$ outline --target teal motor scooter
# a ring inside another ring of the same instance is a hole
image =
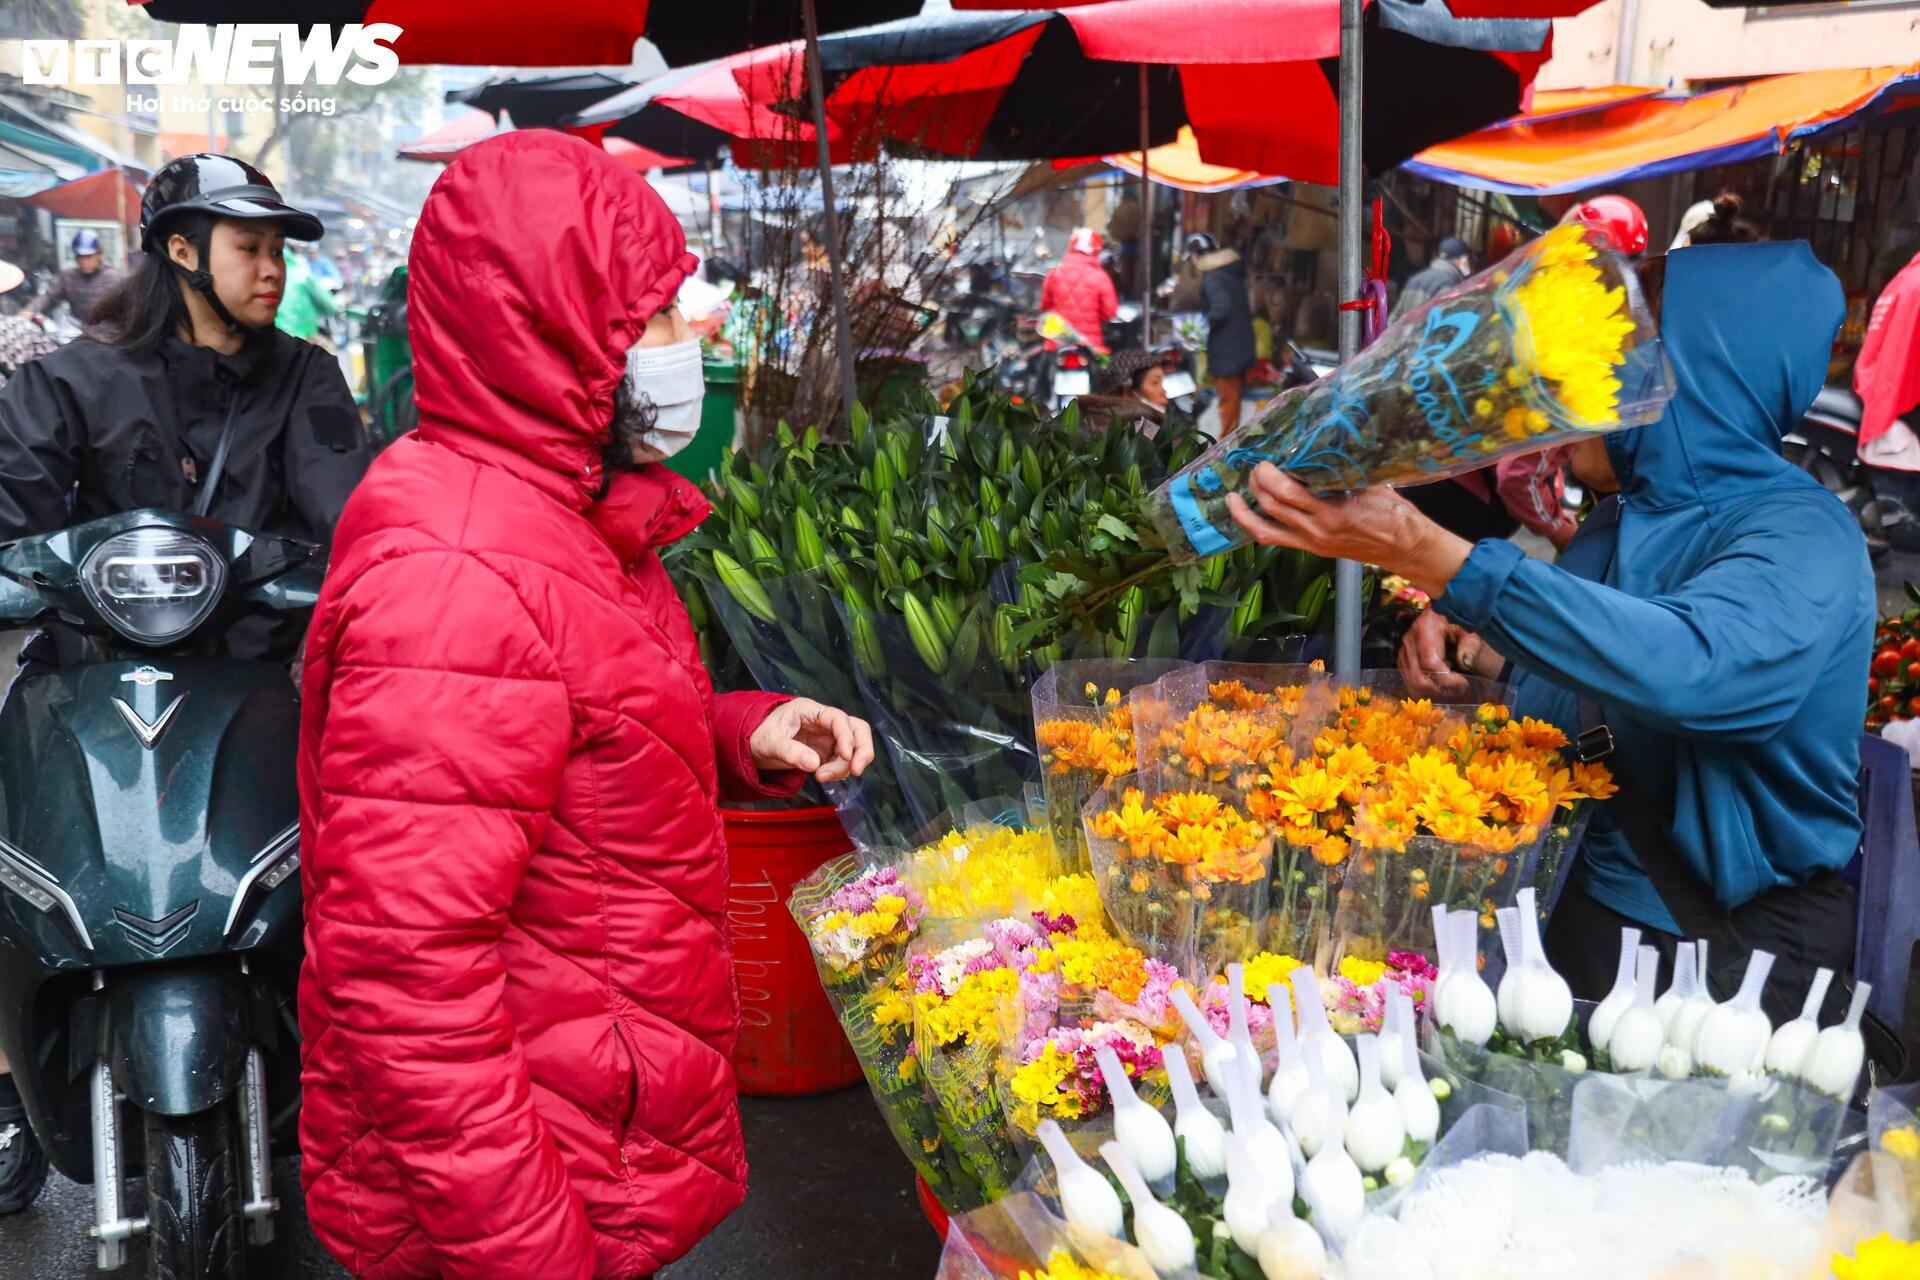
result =
[[[151,1276],[244,1278],[249,1250],[273,1239],[272,1142],[291,1139],[298,1108],[298,1029],[294,1003],[301,956],[296,689],[284,664],[219,656],[223,637],[247,616],[308,609],[316,603],[324,565],[320,547],[182,514],[143,509],[0,546],[0,628],[41,624],[58,637],[59,661],[26,661],[0,712],[0,1032],[33,1132],[55,1170],[94,1187],[99,1267],[124,1267],[132,1239],[145,1235]],[[144,1213],[127,1206],[128,1174],[144,1173]]]

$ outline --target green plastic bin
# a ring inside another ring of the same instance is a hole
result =
[[[692,443],[665,463],[669,468],[696,482],[703,482],[720,467],[725,451],[733,445],[736,436],[738,399],[738,367],[733,363],[708,362],[704,365],[705,393],[700,426]]]

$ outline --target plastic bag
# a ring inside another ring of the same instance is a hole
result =
[[[1135,690],[1132,700],[1139,772],[1165,789],[1192,784],[1229,788],[1241,796],[1253,788],[1273,766],[1289,764],[1299,745],[1295,740],[1296,722],[1323,716],[1330,702],[1330,683],[1325,673],[1307,665],[1272,665],[1213,661],[1165,674],[1149,687]]]
[[[1580,1173],[1636,1162],[1683,1161],[1742,1170],[1760,1182],[1782,1174],[1823,1182],[1846,1112],[1845,1105],[1809,1089],[1776,1079],[1757,1082],[1751,1089],[1738,1082],[1700,1078],[1672,1081],[1649,1077],[1589,1073],[1574,1088],[1568,1164]]]
[[[1058,1255],[1097,1273],[1085,1280],[1159,1280],[1141,1252],[1132,1245],[1077,1231],[1055,1214],[1039,1195],[1025,1191],[1011,1194],[994,1204],[952,1220],[935,1280],[1019,1280],[1025,1274],[1037,1280]]]
[[[871,610],[850,611],[842,600],[832,601],[843,631],[850,637],[854,681],[877,741],[885,746],[912,829],[985,795],[1017,794],[1040,770],[1032,745],[1030,699],[1016,664],[1002,660],[1007,638],[996,633],[997,605],[985,594],[975,594],[952,611],[952,635],[942,634],[941,613],[900,615]]]
[[[1522,246],[1505,260],[1399,319],[1368,349],[1314,384],[1285,393],[1256,421],[1215,446],[1153,494],[1153,518],[1175,561],[1188,562],[1244,544],[1249,539],[1226,510],[1226,495],[1246,491],[1249,474],[1258,463],[1272,462],[1318,493],[1432,481],[1484,466],[1500,458],[1657,420],[1670,394],[1670,378],[1652,317],[1629,262],[1612,252],[1598,233],[1573,223]]]
[[[848,938],[845,950],[822,942],[822,921],[835,910],[835,898],[850,887],[894,869],[888,859],[870,854],[848,854],[830,861],[794,886],[787,906],[809,942],[822,983],[886,1123],[916,1171],[941,1201],[963,1202],[978,1195],[947,1142],[926,1085],[914,1039],[910,997],[905,988],[905,961],[913,929],[892,932],[877,945],[859,949],[857,939]]]
[[[1131,694],[1140,686],[1150,686],[1170,673],[1189,670],[1189,664],[1176,660],[1084,660],[1055,662],[1032,686],[1032,711],[1048,824],[1057,844],[1074,866],[1085,871],[1090,865],[1080,814],[1091,797],[1114,777],[1134,771],[1136,756]]]
[[[1234,811],[1230,797],[1202,789],[1149,791],[1137,775],[1126,775],[1098,791],[1084,811],[1088,845],[1102,903],[1119,936],[1137,949],[1170,963],[1189,981],[1198,982],[1261,950],[1267,916],[1273,840],[1259,824],[1249,822]]]

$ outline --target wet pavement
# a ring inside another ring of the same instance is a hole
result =
[[[748,1201],[690,1256],[661,1273],[662,1280],[836,1280],[849,1276],[886,1280],[932,1280],[940,1244],[917,1207],[908,1166],[882,1123],[864,1085],[810,1099],[742,1099],[751,1171]],[[109,1274],[136,1279],[146,1274],[144,1251],[137,1246],[126,1270],[98,1273],[86,1230],[92,1219],[92,1190],[56,1177],[31,1211],[0,1220],[0,1280],[77,1280]],[[346,1280],[347,1273],[325,1254],[307,1228],[298,1186],[297,1160],[276,1161],[276,1192],[284,1207],[277,1224],[279,1238],[254,1269],[255,1280]]]

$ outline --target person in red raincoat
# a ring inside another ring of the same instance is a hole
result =
[[[298,1004],[303,1042],[302,1174],[315,1233],[358,1280],[577,1280],[643,1277],[684,1253],[743,1200],[746,1171],[731,1062],[739,1013],[725,917],[729,875],[718,800],[792,793],[810,771],[826,781],[861,771],[873,754],[868,727],[833,709],[759,693],[713,696],[686,616],[655,552],[695,528],[709,508],[692,484],[645,460],[670,452],[698,419],[698,347],[672,303],[693,262],[678,223],[645,181],[583,141],[545,130],[513,133],[472,146],[439,179],[419,219],[410,259],[410,324],[420,428],[381,454],[343,512],[307,649],[299,765],[307,951]]]
[[[1119,307],[1118,296],[1113,280],[1100,261],[1101,237],[1089,228],[1081,227],[1071,234],[1068,251],[1060,263],[1050,271],[1043,285],[1040,311],[1056,313],[1066,320],[1092,349],[1103,356],[1109,352],[1103,333],[1103,324],[1117,315]]]
[[[1862,401],[1861,444],[1867,444],[1887,433],[1896,420],[1920,407],[1920,254],[1916,257],[1887,284],[1875,304],[1854,372],[1855,389]]]

